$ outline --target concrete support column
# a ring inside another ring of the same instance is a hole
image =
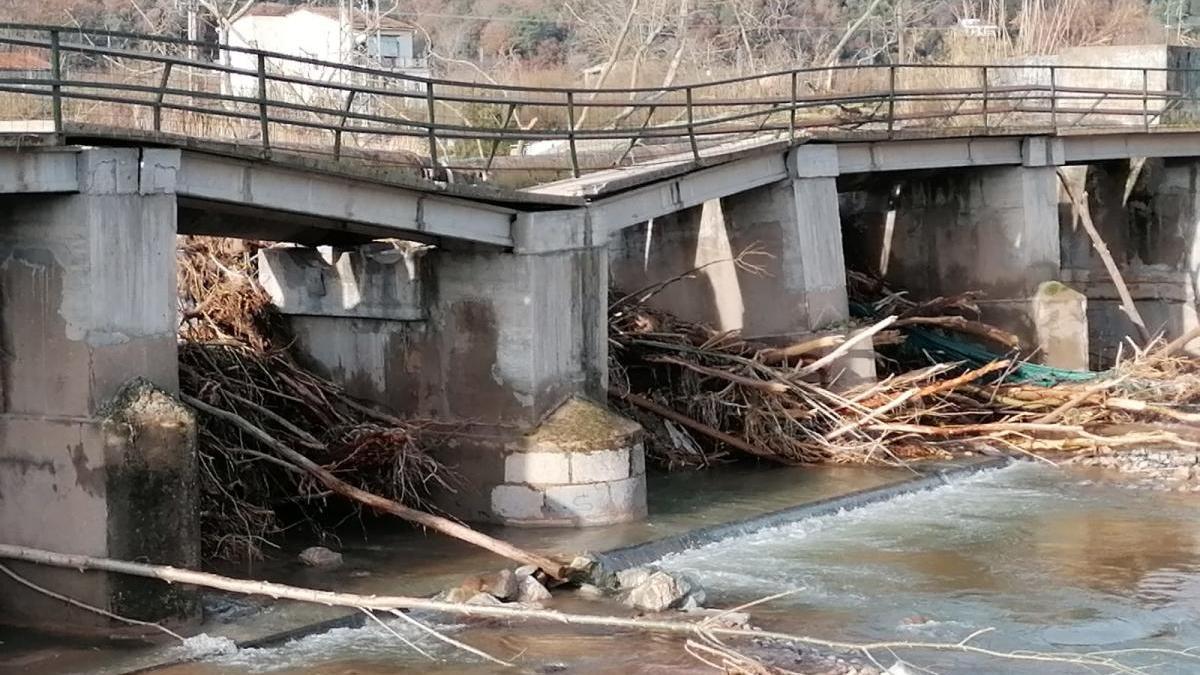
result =
[[[351,250],[271,249],[262,252],[262,281],[282,310],[290,315],[299,348],[309,360],[355,394],[380,402],[403,415],[432,419],[441,424],[429,434],[428,444],[461,473],[466,483],[442,501],[444,508],[466,519],[525,525],[590,525],[635,519],[646,515],[639,428],[604,410],[607,393],[607,258],[605,250],[583,241],[560,241],[548,250],[523,243],[517,252],[461,245],[406,252],[374,245]],[[587,231],[583,210],[566,214],[527,214],[520,230],[550,235],[567,230]],[[546,465],[569,466],[566,472],[543,470]],[[591,456],[609,458],[588,465]]]
[[[836,148],[816,145],[797,148],[788,160],[793,178],[743,192],[614,233],[609,246],[613,276],[617,289],[636,290],[702,267],[693,278],[676,282],[651,300],[655,305],[685,319],[705,323],[719,330],[739,330],[747,338],[784,339],[818,330],[849,318],[836,183],[838,170]],[[728,261],[750,249],[767,254],[746,256],[746,262],[761,268],[757,273]]]
[[[869,252],[867,263],[886,270],[885,280],[921,299],[969,291],[983,291],[982,318],[1018,335],[1027,349],[1036,349],[1046,331],[1037,325],[1036,318],[1050,314],[1036,312],[1033,301],[1041,284],[1061,279],[1058,227],[1058,181],[1054,165],[989,167],[898,176],[879,187],[893,192],[890,233],[884,219],[857,222],[858,227],[870,230],[861,234],[862,239],[881,247],[880,252]]]
[[[1200,239],[1197,228],[1200,221],[1200,162],[1184,159],[1163,160],[1154,158],[1113,161],[1069,167],[1066,172],[1075,189],[1088,191],[1090,213],[1152,335],[1160,332],[1169,340],[1197,326],[1197,289],[1200,282]],[[1063,195],[1060,224],[1064,279],[1087,295],[1090,338],[1094,365],[1109,366],[1126,337],[1137,339],[1138,333],[1125,314],[1117,290],[1085,231],[1075,225],[1075,216],[1068,200]]]
[[[194,426],[191,415],[168,395],[177,392],[175,244],[176,228],[175,172],[180,162],[177,150],[89,149],[78,153],[78,194],[3,197],[0,216],[0,542],[60,551],[193,567],[200,564]],[[38,583],[112,612],[139,619],[177,621],[194,617],[198,611],[192,592],[134,578],[21,566],[21,572]],[[129,629],[0,580],[0,619],[62,631],[105,632]]]

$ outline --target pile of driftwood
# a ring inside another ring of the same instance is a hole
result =
[[[1112,369],[1101,374],[1065,372],[1033,365],[1021,358],[1016,337],[978,320],[975,294],[965,294],[916,303],[866,277],[851,275],[856,308],[871,318],[853,329],[784,346],[759,344],[678,319],[648,306],[649,294],[620,296],[610,309],[611,398],[625,413],[639,420],[648,431],[647,448],[650,457],[668,468],[701,467],[739,454],[786,464],[817,462],[897,463],[916,458],[948,457],[965,452],[1042,453],[1142,445],[1200,447],[1200,434],[1187,425],[1200,421],[1190,407],[1200,404],[1200,362],[1181,353],[1193,334],[1166,345],[1161,340],[1131,352]],[[877,352],[878,381],[853,387],[838,387],[837,359],[869,337]]]
[[[194,407],[212,407],[226,415],[199,414],[198,441],[202,480],[202,528],[205,556],[211,558],[231,559],[261,556],[263,545],[270,546],[284,530],[302,522],[321,535],[330,523],[330,514],[356,515],[357,508],[329,508],[333,491],[313,475],[279,456],[272,442],[291,448],[347,483],[377,495],[411,506],[424,506],[432,488],[447,486],[448,472],[416,444],[412,425],[353,399],[338,386],[302,367],[288,351],[289,341],[271,309],[268,297],[256,280],[253,245],[242,241],[202,237],[180,239],[178,274],[181,308],[179,363],[181,392]]]

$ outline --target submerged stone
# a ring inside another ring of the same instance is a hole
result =
[[[343,564],[343,557],[341,553],[335,552],[325,547],[318,546],[314,546],[303,550],[298,556],[298,560],[303,564],[311,567],[322,568],[332,568],[337,567]]]
[[[517,577],[513,572],[507,569],[503,569],[499,571],[479,576],[479,591],[489,594],[501,600],[510,600],[515,598],[519,589]]]

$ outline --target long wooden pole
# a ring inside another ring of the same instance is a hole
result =
[[[228,421],[262,442],[285,459],[311,474],[328,489],[379,511],[385,512],[480,547],[523,565],[533,564],[555,579],[565,579],[565,567],[561,562],[529,552],[445,518],[407,507],[397,502],[360,489],[341,480],[324,468],[238,415],[211,405],[185,394],[181,394],[181,399],[187,404],[206,414]]]
[[[852,643],[750,628],[728,628],[716,623],[720,616],[698,621],[679,621],[563,613],[553,610],[458,604],[404,596],[363,595],[311,589],[269,582],[245,580],[172,567],[60,553],[0,543],[0,558],[70,569],[104,571],[222,590],[229,592],[365,610],[393,611],[405,609],[417,609],[457,615],[533,620],[552,624],[614,627],[667,634],[728,636],[806,644],[834,649],[859,651],[907,649],[961,652],[1007,660],[1069,663],[1073,665],[1113,666],[1116,662],[1106,658],[1083,655],[1059,655],[1030,652],[999,652],[968,644],[972,636],[954,643],[934,643],[891,641]]]
[[[609,395],[619,398],[650,412],[683,425],[708,437],[757,457],[767,459],[786,464],[791,464],[783,458],[763,448],[758,447],[741,439],[702,423],[639,395],[610,387]]]
[[[1065,175],[1059,169],[1058,176],[1066,194],[1071,201],[1075,212],[1088,235],[1095,250],[1102,260],[1109,275],[1114,284],[1121,299],[1123,310],[1138,331],[1143,347],[1148,346],[1151,341],[1150,333],[1107,246],[1094,225],[1087,202],[1087,193],[1078,194]]]

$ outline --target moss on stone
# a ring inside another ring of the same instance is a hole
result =
[[[582,452],[608,450],[630,445],[641,430],[639,425],[590,400],[578,398],[571,398],[554,411],[535,431],[527,436],[527,441],[539,451]]]

